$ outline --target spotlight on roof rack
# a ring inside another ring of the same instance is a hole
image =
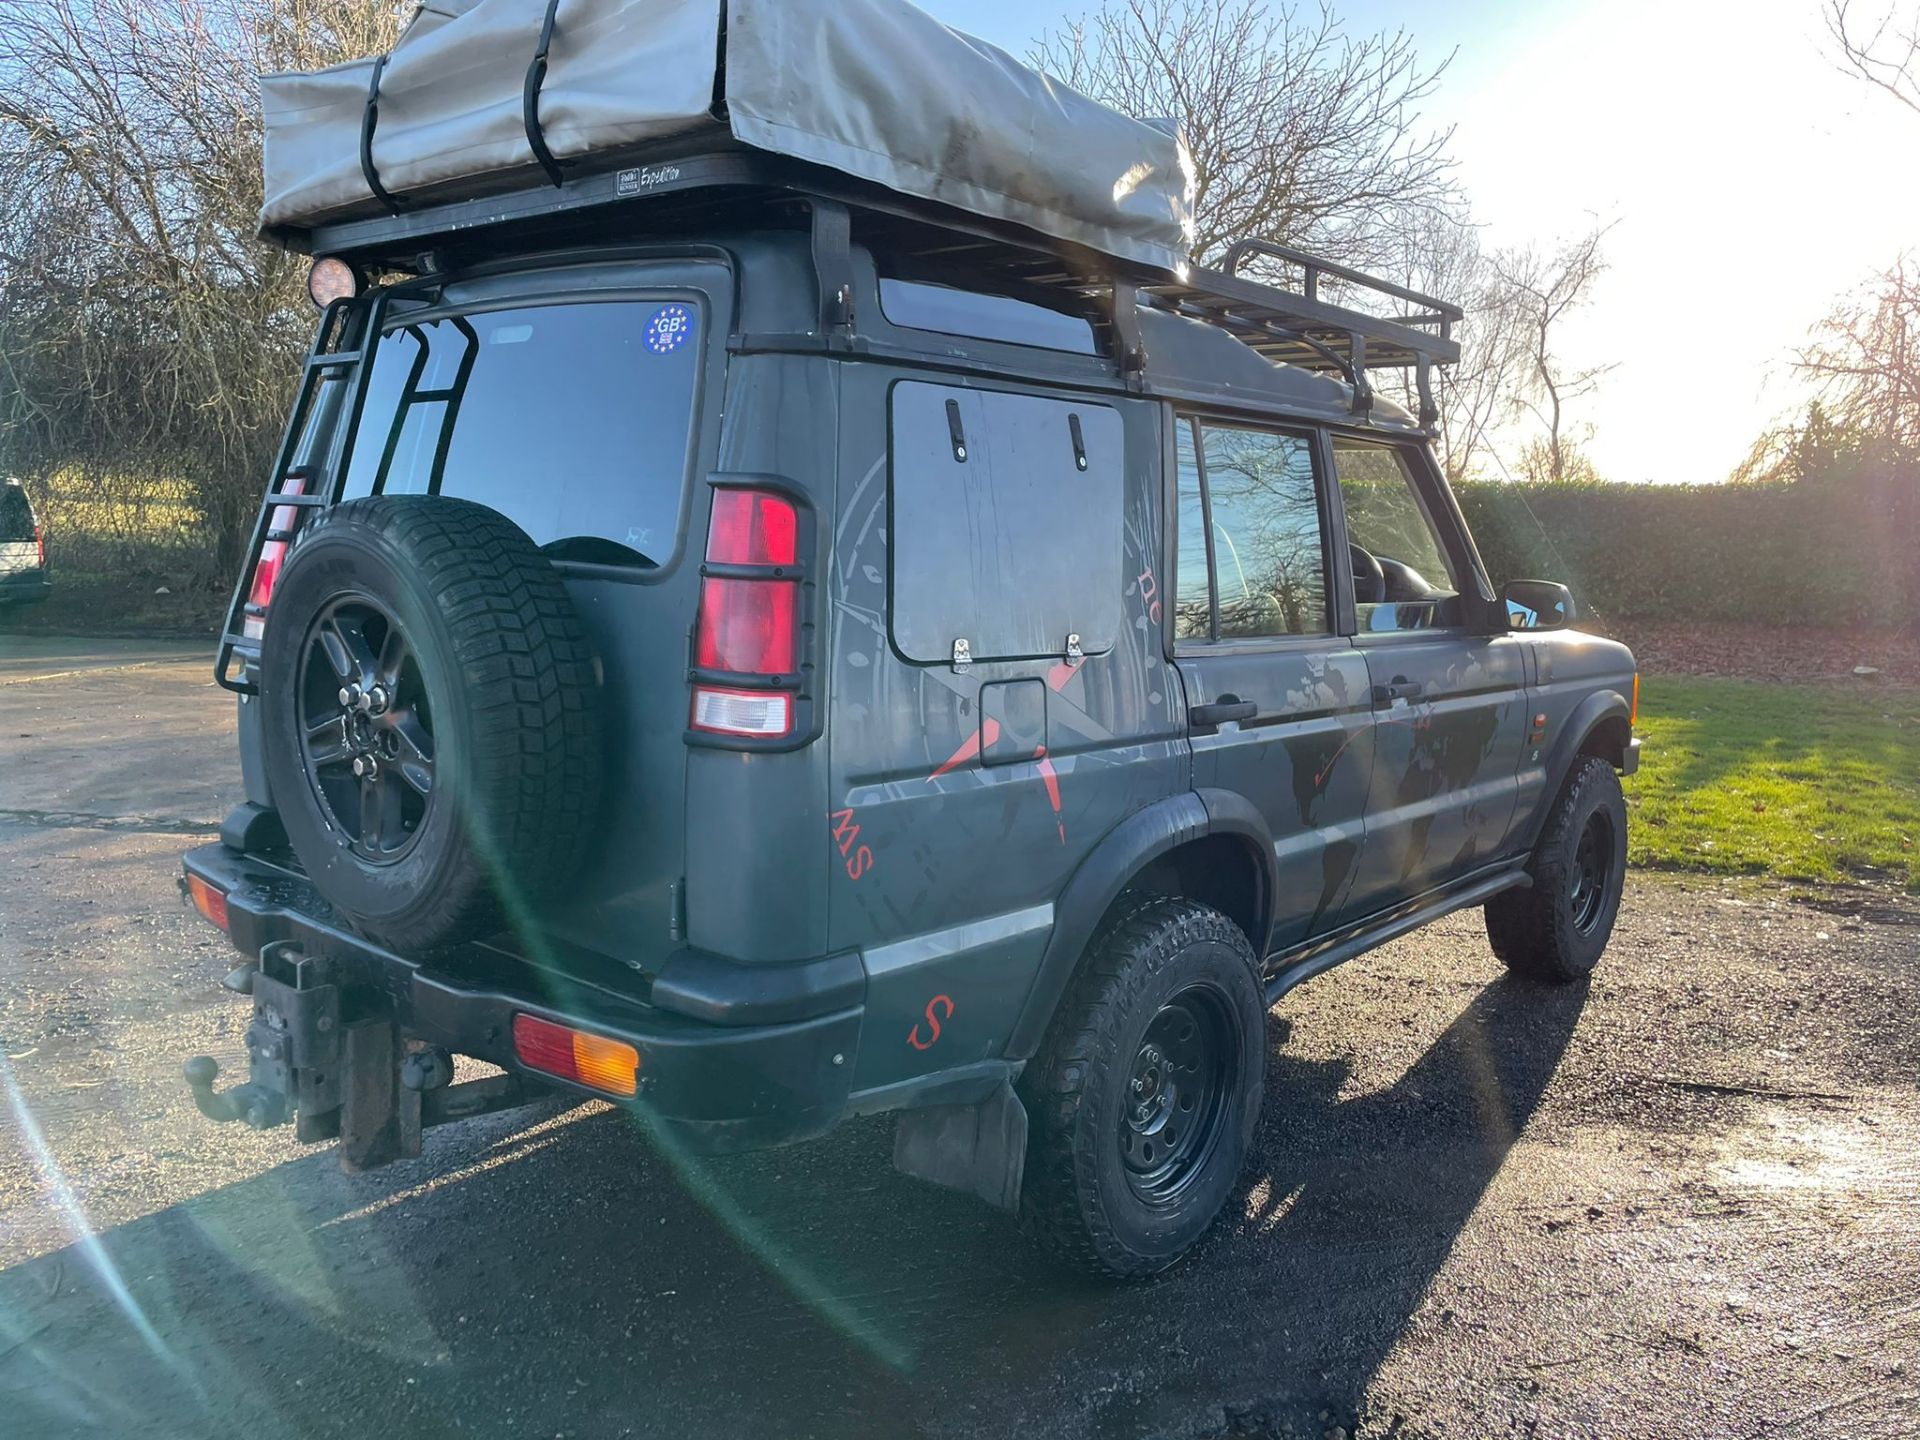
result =
[[[323,257],[315,260],[310,270],[308,282],[309,295],[316,308],[324,310],[331,302],[355,297],[362,287],[362,278],[355,268],[339,257]]]

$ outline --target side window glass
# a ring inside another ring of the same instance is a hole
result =
[[[1181,419],[1176,428],[1178,564],[1175,639],[1238,639],[1323,634],[1329,630],[1326,553],[1312,442],[1308,436]]]
[[[1178,540],[1174,633],[1176,640],[1206,640],[1211,638],[1211,605],[1206,537],[1198,452],[1193,421],[1183,418],[1176,421],[1177,500]]]
[[[1310,440],[1306,437],[1248,429],[1202,425],[1204,480],[1210,500],[1221,639],[1318,634],[1328,631],[1324,545]]]
[[[1399,452],[1390,446],[1335,436],[1332,445],[1351,549],[1357,622],[1361,633],[1431,628],[1456,623],[1458,583],[1426,507]]]

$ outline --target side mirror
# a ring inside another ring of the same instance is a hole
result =
[[[1576,617],[1576,608],[1570,591],[1565,585],[1542,580],[1513,580],[1502,586],[1496,604],[1504,619],[1504,628],[1511,630],[1544,630],[1566,628]]]

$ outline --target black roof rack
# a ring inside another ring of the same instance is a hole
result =
[[[949,275],[1044,296],[1096,315],[1122,373],[1142,373],[1146,363],[1135,310],[1140,304],[1206,322],[1277,363],[1340,374],[1353,387],[1356,412],[1372,408],[1371,369],[1414,369],[1423,427],[1436,424],[1430,371],[1460,358],[1453,330],[1463,311],[1441,300],[1268,240],[1246,239],[1230,247],[1219,270],[1193,266],[1175,272],[1133,263],[953,208],[909,199],[834,171],[736,146],[714,148],[693,151],[651,150],[625,168],[569,177],[557,187],[529,171],[529,187],[498,195],[436,203],[430,195],[415,198],[397,212],[273,234],[290,249],[416,272],[502,252],[529,239],[603,238],[615,223],[623,236],[686,232],[704,225],[803,214],[812,228],[824,334],[843,332],[850,322],[850,274],[845,254],[857,216],[860,239],[931,275]],[[1320,295],[1327,280],[1394,301],[1404,312],[1384,317],[1330,302]],[[1238,272],[1255,257],[1299,269],[1300,291],[1263,283]]]

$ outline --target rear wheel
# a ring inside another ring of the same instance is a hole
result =
[[[1593,971],[1610,938],[1624,886],[1628,816],[1617,774],[1603,758],[1580,756],[1557,797],[1528,866],[1532,887],[1507,891],[1485,905],[1486,925],[1493,950],[1512,972],[1537,979],[1567,983]]]
[[[444,948],[522,922],[574,874],[589,836],[600,767],[600,732],[592,660],[585,633],[558,573],[521,530],[492,509],[451,498],[397,495],[349,502],[317,513],[298,533],[275,588],[262,647],[261,690],[268,781],[291,845],[320,893],[364,932],[400,950]]]
[[[1127,910],[1097,937],[1021,1087],[1031,1121],[1022,1206],[1022,1224],[1048,1247],[1081,1268],[1116,1276],[1149,1275],[1173,1264],[1209,1229],[1232,1190],[1249,1149],[1263,1091],[1265,1006],[1252,949],[1243,933],[1221,913],[1187,899],[1158,897]]]

